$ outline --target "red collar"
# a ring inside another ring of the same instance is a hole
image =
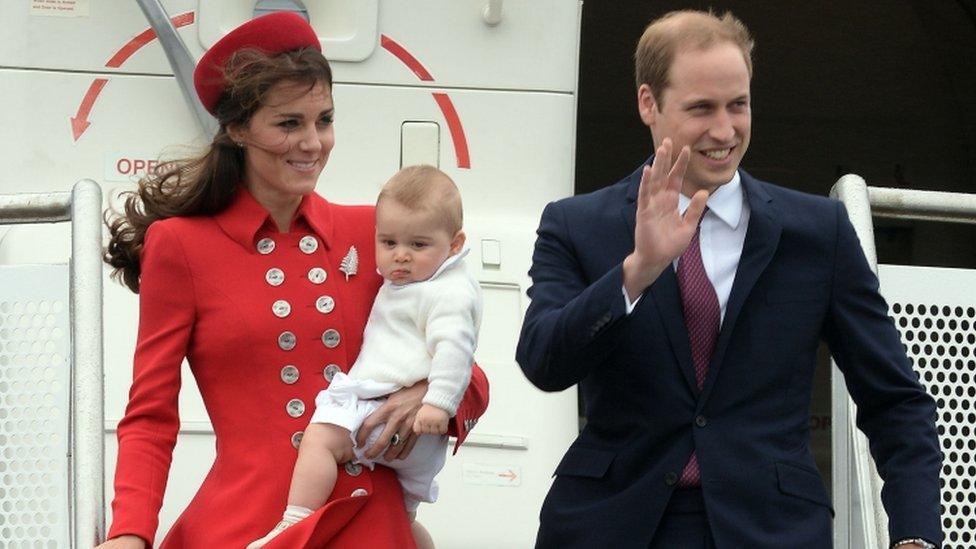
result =
[[[241,186],[228,206],[214,217],[221,229],[232,239],[251,251],[255,251],[256,234],[267,226],[270,232],[276,232],[274,222],[268,212],[252,195],[247,189]],[[323,242],[327,250],[331,247],[333,228],[330,204],[323,198],[314,192],[303,197],[292,221],[293,228],[296,221],[304,220],[311,229]]]

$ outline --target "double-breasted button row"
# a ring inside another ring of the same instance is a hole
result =
[[[299,249],[306,254],[311,254],[318,250],[319,244],[317,239],[311,235],[304,235],[299,242]],[[276,249],[276,242],[271,238],[266,237],[259,240],[256,245],[256,249],[260,254],[265,255],[271,254]]]
[[[326,347],[331,349],[337,347],[340,342],[340,335],[338,331],[334,329],[328,329],[324,331],[321,337],[323,343]]]

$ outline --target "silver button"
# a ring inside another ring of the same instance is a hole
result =
[[[322,333],[322,341],[324,345],[328,348],[334,348],[338,346],[340,341],[340,335],[338,331],[334,329],[329,329]]]
[[[281,380],[286,384],[290,385],[295,383],[299,380],[300,374],[298,368],[292,365],[288,365],[283,367],[280,373]]]
[[[256,247],[258,252],[263,255],[267,255],[274,251],[276,245],[274,240],[270,238],[264,238],[259,240]]]
[[[291,311],[291,307],[289,302],[285,300],[278,300],[273,303],[272,307],[272,311],[275,316],[279,318],[284,318],[288,316]]]
[[[327,295],[318,297],[315,304],[317,310],[321,313],[326,314],[330,313],[334,308],[335,304],[334,299],[330,296]]]
[[[298,431],[293,433],[291,437],[291,443],[295,449],[298,449],[302,440],[303,436],[303,431]]]
[[[331,383],[334,378],[336,374],[341,372],[341,368],[335,364],[330,364],[325,367],[323,374],[325,379]]]
[[[363,468],[361,464],[352,462],[347,462],[344,466],[345,471],[348,475],[353,477],[358,476],[362,473]]]
[[[286,407],[286,411],[289,416],[293,418],[297,418],[302,416],[305,411],[305,405],[303,401],[299,399],[292,399],[287,403]]]
[[[311,254],[315,252],[318,248],[319,244],[316,238],[310,235],[306,235],[300,239],[299,243],[299,247],[301,251],[307,254]]]
[[[297,342],[296,337],[293,333],[289,331],[285,331],[280,334],[278,338],[278,343],[279,347],[283,350],[289,351],[295,348]]]
[[[272,286],[277,286],[281,285],[284,281],[285,276],[283,271],[278,268],[272,268],[267,271],[266,276],[266,282]]]
[[[351,497],[360,497],[368,495],[368,491],[362,488],[358,488],[351,493]]]
[[[321,284],[325,282],[327,275],[325,269],[318,267],[314,267],[308,271],[308,280],[314,284]]]

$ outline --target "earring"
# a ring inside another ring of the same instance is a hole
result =
[[[245,143],[242,141],[238,141],[234,143],[240,148],[244,148],[245,147]]]

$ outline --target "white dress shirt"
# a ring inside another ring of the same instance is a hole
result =
[[[750,214],[749,206],[742,188],[740,175],[736,172],[730,182],[719,187],[710,195],[707,201],[708,210],[701,223],[700,245],[705,271],[716,292],[720,306],[722,319],[724,319],[727,305],[745,240]],[[692,201],[681,193],[679,197],[678,211],[683,215]],[[623,293],[628,315],[632,312],[640,297],[631,304],[624,288]],[[675,259],[672,266],[676,271],[679,259]]]

